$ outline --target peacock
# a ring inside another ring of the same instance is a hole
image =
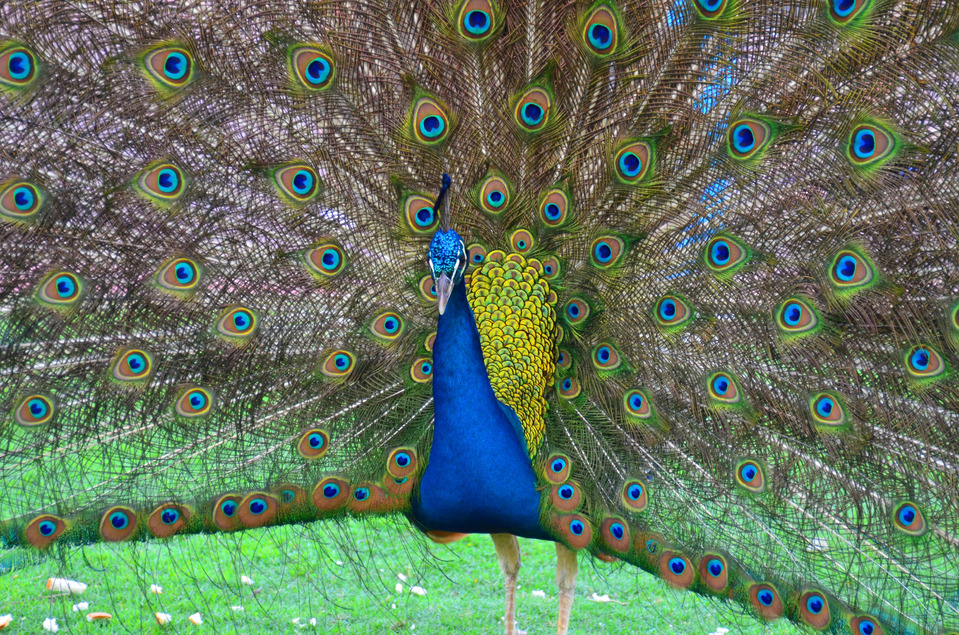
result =
[[[579,557],[625,562],[669,583],[766,620],[788,619],[812,631],[858,635],[959,633],[959,8],[953,0],[405,0],[88,2],[10,0],[0,9],[0,546],[43,555],[98,541],[119,542],[378,516],[407,518],[417,533],[444,544],[471,534],[490,534],[505,578],[505,632],[514,634],[520,536],[556,543],[560,634],[568,632]]]

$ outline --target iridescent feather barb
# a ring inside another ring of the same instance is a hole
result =
[[[404,516],[433,539],[448,543],[462,533],[491,533],[506,577],[508,633],[519,567],[514,535],[558,542],[561,633],[567,629],[579,551],[630,563],[676,587],[740,606],[760,620],[787,619],[819,631],[842,633],[953,633],[958,627],[959,509],[955,495],[959,458],[959,243],[956,110],[959,106],[959,16],[950,0],[831,0],[796,4],[736,0],[496,2],[174,4],[134,15],[123,5],[43,0],[0,7],[0,241],[0,401],[0,530],[4,547],[49,551],[79,544],[235,531],[347,517]]]

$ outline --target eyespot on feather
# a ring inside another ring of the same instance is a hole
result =
[[[536,133],[541,131],[549,124],[550,112],[552,105],[552,97],[549,91],[539,86],[533,86],[526,89],[516,100],[514,111],[514,120],[520,129],[528,133]]]
[[[666,549],[659,558],[659,572],[660,576],[666,583],[675,588],[682,589],[687,589],[692,585],[696,578],[695,573],[695,569],[687,556]]]
[[[186,176],[180,168],[172,163],[166,162],[160,162],[140,172],[134,179],[134,189],[144,198],[163,208],[169,207],[178,201],[185,191],[187,185]]]
[[[85,282],[78,274],[63,270],[55,270],[44,277],[36,291],[38,301],[45,307],[62,312],[70,312],[77,308],[85,292]]]
[[[468,246],[468,259],[470,264],[480,266],[485,261],[487,253],[486,248],[478,243],[474,243]]]
[[[819,325],[819,314],[808,300],[799,296],[794,296],[787,299],[780,304],[775,314],[777,326],[785,337],[789,337],[809,335],[814,333]]]
[[[434,303],[438,301],[438,299],[434,283],[431,275],[427,274],[420,279],[418,287],[421,297],[430,303]]]
[[[863,167],[879,164],[890,157],[897,148],[897,141],[893,134],[876,125],[868,124],[861,124],[853,129],[849,136],[847,154],[853,165]]]
[[[297,485],[287,483],[277,485],[271,488],[270,493],[278,500],[278,513],[281,515],[300,508],[306,503],[307,497],[306,491]]]
[[[554,281],[561,275],[561,268],[560,261],[554,256],[550,256],[542,261],[543,270],[543,274],[549,281]]]
[[[646,509],[648,502],[648,494],[647,487],[637,479],[631,479],[626,481],[623,487],[621,497],[625,510],[629,512],[639,513]]]
[[[829,271],[829,278],[833,286],[840,290],[858,290],[870,284],[875,279],[875,273],[870,262],[857,252],[847,249],[839,252],[833,259]]]
[[[100,534],[103,539],[108,542],[117,542],[129,539],[136,534],[138,525],[138,520],[134,510],[123,506],[116,506],[109,509],[103,514],[100,524]]]
[[[58,405],[56,399],[50,395],[38,393],[32,393],[21,399],[15,407],[13,413],[15,423],[26,428],[45,425],[53,421],[58,411]]]
[[[478,200],[481,209],[490,214],[496,215],[501,213],[508,207],[512,197],[510,185],[503,177],[493,175],[487,178],[481,183],[478,189]]]
[[[653,147],[646,141],[635,141],[624,146],[615,153],[613,159],[613,171],[616,178],[622,185],[636,185],[645,179],[649,173],[653,158]]]
[[[562,484],[555,485],[550,489],[549,496],[550,504],[553,509],[566,513],[576,511],[579,507],[582,501],[582,490],[576,483],[569,481]]]
[[[685,299],[673,294],[669,294],[662,297],[657,303],[654,310],[654,316],[660,328],[670,332],[677,330],[685,326],[691,321],[695,314],[695,312],[692,307]]]
[[[916,345],[907,350],[904,356],[905,365],[908,373],[912,378],[922,380],[934,379],[944,374],[946,370],[946,365],[944,360],[935,349],[927,345]]]
[[[457,28],[460,35],[468,41],[474,43],[482,42],[495,32],[497,26],[497,10],[489,0],[465,0],[459,8],[457,20]]]
[[[271,494],[264,492],[253,492],[243,497],[238,506],[237,516],[241,525],[246,528],[256,528],[266,526],[275,520],[279,510],[278,500]]]
[[[291,47],[288,51],[288,66],[290,74],[299,86],[310,91],[323,91],[332,85],[336,75],[336,65],[330,53],[318,47],[304,44],[300,44]]]
[[[157,271],[154,279],[157,286],[160,290],[183,299],[191,297],[196,291],[202,275],[202,271],[196,261],[185,257],[178,257],[165,261]]]
[[[798,602],[798,610],[800,619],[802,623],[818,631],[823,631],[829,628],[831,621],[831,612],[829,603],[825,595],[820,591],[816,589],[807,589],[800,594]]]
[[[45,193],[36,184],[20,179],[13,179],[0,184],[0,219],[9,223],[19,225],[29,224],[36,218],[46,199]]]
[[[730,584],[728,565],[726,558],[720,554],[708,553],[701,558],[699,566],[699,574],[700,578],[707,588],[709,592],[719,595],[723,595],[728,592]]]
[[[622,360],[618,352],[611,343],[605,342],[596,345],[593,349],[591,357],[594,367],[601,371],[610,371],[619,368],[622,364]]]
[[[567,377],[562,379],[558,379],[556,383],[558,395],[562,398],[568,400],[578,397],[581,391],[581,387],[580,382],[575,378],[571,377]]]
[[[738,160],[743,161],[753,158],[764,149],[772,137],[772,130],[769,124],[761,120],[753,118],[744,118],[729,124],[727,138],[727,145],[730,156]]]
[[[570,216],[570,200],[569,196],[563,189],[557,188],[552,188],[545,193],[540,202],[539,209],[540,220],[548,227],[559,227],[566,223]]]
[[[298,162],[281,166],[273,170],[272,177],[273,184],[281,198],[292,207],[299,207],[305,205],[316,197],[321,188],[321,181],[315,170],[305,163]]]
[[[572,550],[579,550],[587,548],[592,543],[592,528],[586,518],[579,514],[557,514],[552,517],[551,523],[554,535],[558,538]]]
[[[424,195],[416,194],[410,194],[404,199],[403,210],[406,226],[416,234],[425,235],[432,235],[436,230],[439,224],[439,216],[434,209],[435,200]]]
[[[232,306],[225,309],[221,314],[216,323],[216,331],[225,340],[235,344],[245,344],[254,334],[258,325],[257,315],[251,310],[243,306]]]
[[[319,481],[313,490],[311,497],[314,506],[321,512],[332,512],[337,511],[345,507],[347,500],[350,496],[350,486],[349,482],[341,478],[334,476],[329,476]]]
[[[847,423],[847,417],[844,405],[839,395],[831,392],[823,392],[813,395],[809,402],[810,412],[814,425],[827,429],[831,428],[835,429],[840,428]]]
[[[854,635],[885,635],[885,631],[880,622],[871,616],[865,615],[858,615],[850,618],[849,625],[851,630]]]
[[[326,358],[320,368],[320,372],[327,377],[336,378],[346,378],[352,373],[355,367],[355,356],[350,352],[342,349],[331,352]]]
[[[581,324],[589,317],[591,310],[590,305],[582,298],[574,297],[568,301],[563,312],[567,322],[571,325],[576,325]]]
[[[242,497],[232,494],[222,495],[215,503],[213,510],[213,521],[217,528],[223,531],[232,531],[241,527],[241,525],[238,514],[240,504]]]
[[[719,371],[710,376],[707,383],[709,398],[718,406],[739,404],[742,398],[738,384],[731,374],[723,371]]]
[[[176,414],[187,419],[192,419],[202,417],[210,413],[215,406],[215,394],[210,390],[200,387],[194,386],[182,391],[174,406]]]
[[[604,4],[598,4],[587,14],[582,22],[581,32],[584,45],[588,51],[598,58],[606,58],[618,50],[620,30],[618,18],[613,8]]]
[[[746,459],[739,462],[736,467],[735,474],[735,481],[737,485],[751,493],[761,493],[765,491],[767,483],[764,471],[762,467],[757,461],[750,459]]]
[[[730,0],[690,0],[700,17],[707,20],[714,20],[722,17],[729,4]]]
[[[164,94],[173,94],[192,82],[195,74],[195,64],[192,56],[185,46],[174,45],[163,45],[147,50],[142,59],[143,71],[146,76],[158,91]]]
[[[650,419],[653,415],[653,410],[650,402],[644,390],[638,389],[633,389],[625,393],[623,399],[624,410],[628,416],[644,420]]]
[[[391,451],[387,460],[387,471],[391,477],[402,479],[415,473],[417,466],[417,455],[415,449],[408,447],[400,447]]]
[[[314,428],[303,433],[299,439],[296,447],[299,454],[304,458],[310,460],[320,459],[327,453],[330,443],[329,433],[322,429]]]
[[[39,65],[38,60],[34,52],[28,48],[15,42],[0,42],[0,90],[6,90],[12,92],[22,92],[39,77]]]
[[[344,251],[336,244],[330,241],[323,241],[307,250],[304,256],[304,260],[310,272],[320,281],[324,281],[337,275],[343,271],[348,262]]]
[[[423,357],[417,359],[411,364],[410,371],[410,375],[414,382],[422,384],[432,381],[432,370],[433,372],[432,360]]]
[[[411,114],[411,133],[414,139],[425,145],[437,145],[443,143],[448,137],[451,127],[449,118],[445,109],[438,101],[430,97],[422,97],[414,103]]]
[[[404,333],[405,322],[399,314],[391,311],[386,311],[380,313],[374,318],[369,327],[370,332],[378,338],[388,341],[395,341]]]
[[[871,0],[829,0],[828,9],[828,15],[832,21],[842,26],[848,25],[852,22],[871,4]]]
[[[621,238],[611,235],[608,235],[597,238],[592,242],[590,250],[590,256],[592,265],[601,269],[609,269],[621,264],[621,259],[624,255],[626,250],[626,244]]]
[[[63,519],[54,515],[44,514],[36,517],[27,524],[23,531],[24,537],[28,544],[38,549],[44,549],[59,538],[69,527],[68,523]]]
[[[616,517],[608,517],[603,522],[600,529],[600,535],[605,547],[618,554],[625,554],[629,552],[631,548],[631,537],[628,523],[623,519]]]
[[[171,502],[158,506],[150,515],[147,520],[147,527],[152,535],[159,538],[167,538],[177,533],[183,529],[191,516],[190,510],[186,507]]]
[[[543,471],[544,477],[549,483],[556,485],[564,483],[568,480],[571,468],[571,462],[568,456],[557,453],[549,456],[546,461]]]
[[[528,253],[534,248],[534,240],[531,232],[525,229],[520,229],[512,232],[510,239],[511,246],[515,253],[524,254]]]
[[[703,257],[708,268],[719,276],[732,275],[748,262],[751,253],[747,246],[732,236],[726,235],[712,237],[707,243]]]
[[[917,504],[910,501],[903,501],[894,508],[892,515],[893,524],[896,529],[901,532],[914,537],[919,537],[927,532],[928,526],[923,513]]]
[[[354,513],[377,512],[387,511],[390,505],[390,503],[383,489],[377,485],[367,482],[362,482],[353,486],[347,501],[347,506],[350,511]]]
[[[144,350],[133,348],[128,349],[123,348],[118,351],[111,365],[111,376],[122,383],[145,382],[153,374],[153,360],[152,355]]]
[[[751,584],[748,591],[750,603],[762,619],[769,621],[777,619],[783,615],[784,611],[784,604],[777,589],[772,584],[766,583]]]

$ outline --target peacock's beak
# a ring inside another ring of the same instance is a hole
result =
[[[442,272],[435,280],[435,284],[438,301],[438,307],[440,315],[443,315],[452,290],[452,282],[450,278],[445,272]]]

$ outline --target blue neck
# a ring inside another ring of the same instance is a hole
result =
[[[514,423],[494,394],[486,370],[475,320],[466,296],[465,283],[461,282],[454,287],[444,314],[440,316],[433,354],[434,433],[428,464],[420,483],[419,496],[413,500],[413,514],[419,523],[429,529],[470,533],[510,533],[535,538],[548,538],[540,526],[540,495],[522,436],[518,435]]]

